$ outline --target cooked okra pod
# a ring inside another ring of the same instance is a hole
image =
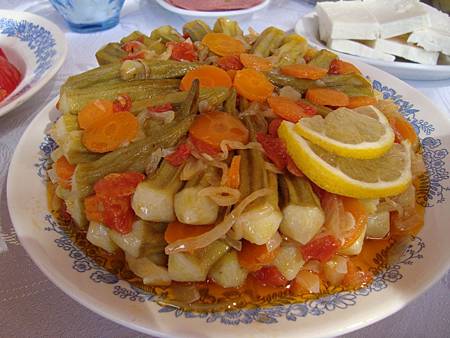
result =
[[[280,47],[283,42],[285,36],[285,32],[277,28],[273,27],[268,27],[262,32],[253,45],[252,52],[257,55],[262,57],[266,57],[270,56],[273,51]]]
[[[211,28],[203,21],[198,19],[197,20],[191,21],[187,23],[183,26],[183,34],[184,34],[190,37],[190,38],[193,42],[200,41],[201,41],[206,34],[212,32]]]

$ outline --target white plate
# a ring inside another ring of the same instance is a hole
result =
[[[56,25],[41,17],[27,12],[23,12],[7,10],[0,10],[0,46],[6,54],[10,62],[14,64],[20,71],[22,75],[22,80],[18,86],[4,101],[0,103],[0,117],[22,104],[40,89],[55,75],[62,65],[65,59],[67,52],[67,44],[66,39],[63,33]]]
[[[422,140],[427,167],[431,177],[431,185],[425,226],[397,263],[389,268],[385,273],[378,275],[369,287],[353,292],[343,292],[305,303],[214,314],[196,314],[159,306],[152,295],[142,292],[99,267],[74,245],[49,214],[46,201],[45,170],[48,163],[48,155],[56,144],[44,136],[50,118],[55,112],[56,99],[39,113],[25,132],[17,147],[10,166],[7,185],[7,192],[9,212],[20,241],[32,259],[53,282],[71,297],[100,315],[133,329],[156,336],[177,337],[311,337],[334,336],[358,329],[381,319],[399,310],[433,284],[448,270],[450,263],[450,250],[448,250],[450,205],[446,200],[450,197],[450,155],[450,120],[419,92],[396,78],[364,63],[354,63],[373,81],[374,87],[383,93],[384,97],[393,99],[399,106],[402,112],[415,126]]]
[[[186,20],[193,20],[193,16],[194,17],[205,19],[214,19],[220,17],[225,17],[234,18],[241,17],[249,15],[266,7],[270,2],[270,0],[265,0],[258,5],[254,6],[250,8],[237,10],[213,11],[200,11],[183,9],[175,6],[171,4],[164,0],[156,0],[157,3],[164,8],[174,13],[182,16]]]
[[[426,65],[414,63],[397,61],[391,62],[363,57],[361,57],[334,51],[350,61],[362,61],[373,65],[402,79],[411,80],[445,80],[450,79],[450,65]],[[319,35],[318,22],[317,17],[314,12],[306,15],[297,22],[295,29],[296,33],[305,36],[310,44],[316,47],[321,48],[330,49],[320,40]]]

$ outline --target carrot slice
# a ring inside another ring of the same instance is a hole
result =
[[[122,144],[131,141],[137,134],[139,126],[137,118],[131,112],[116,112],[108,119],[99,121],[93,126],[85,131],[82,137],[82,143],[89,150],[93,152],[104,153],[117,149]]]
[[[244,44],[240,41],[230,36],[223,33],[207,33],[202,40],[202,43],[208,47],[210,51],[220,56],[234,55],[238,55],[245,52],[245,48]]]
[[[273,93],[274,87],[269,81],[264,74],[260,72],[253,69],[245,69],[237,71],[234,80],[234,85],[239,95],[240,95],[251,101],[265,101]]]
[[[418,143],[418,138],[413,126],[404,118],[401,116],[392,116],[388,118],[388,119],[391,126],[394,131],[395,137],[395,142],[399,143],[405,140],[407,140],[414,146]]]
[[[262,57],[252,54],[251,54],[244,53],[240,54],[240,60],[241,62],[245,67],[254,69],[258,71],[269,71],[273,68],[272,62]]]
[[[205,65],[197,68],[186,73],[181,81],[180,86],[180,90],[185,91],[190,90],[191,86],[194,79],[198,79],[200,83],[200,87],[223,87],[230,88],[232,85],[232,81],[230,77],[226,71],[218,67],[209,65]]]
[[[356,242],[361,235],[365,228],[367,224],[368,220],[367,212],[363,204],[359,200],[352,198],[345,197],[341,197],[343,204],[344,210],[351,213],[355,220],[355,226],[348,232],[344,236],[344,243],[342,244],[342,248],[348,248]]]
[[[291,65],[287,65],[280,68],[281,73],[286,75],[291,76],[298,78],[316,80],[321,78],[325,76],[328,72],[328,70],[323,68],[312,65],[306,64],[293,64]]]
[[[75,165],[70,164],[65,156],[61,156],[55,163],[55,170],[58,177],[59,183],[63,188],[67,189],[71,189],[71,185],[70,181],[72,177],[75,170]]]
[[[240,184],[240,167],[241,157],[240,155],[237,155],[233,156],[232,161],[229,168],[226,184],[228,187],[236,189],[239,188]]]
[[[182,223],[178,221],[174,221],[176,222],[169,223],[166,229],[164,234],[164,238],[167,243],[172,243],[178,240],[194,237],[201,235],[213,229],[216,225],[190,225]]]
[[[222,112],[208,112],[210,113],[203,114],[197,117],[190,128],[189,132],[192,138],[200,141],[216,149],[220,149],[220,143],[224,140],[237,141],[247,144],[249,139],[249,134],[248,130],[240,120],[228,113]]]
[[[97,99],[87,104],[78,114],[78,122],[81,129],[88,129],[90,128],[100,121],[113,115],[114,109],[113,101],[100,99]]]
[[[349,97],[344,93],[340,91],[334,89],[328,88],[309,88],[306,93],[306,99],[314,103],[319,105],[336,106],[347,106],[349,103]]]
[[[376,104],[377,100],[376,98],[369,96],[353,96],[349,97],[349,104],[346,106],[349,108],[355,108],[363,106],[373,105]]]
[[[268,103],[274,113],[283,119],[294,123],[298,122],[302,117],[309,116],[304,113],[304,109],[300,106],[293,100],[287,97],[279,96],[272,96],[267,99]]]
[[[360,70],[357,67],[350,63],[337,59],[335,59],[331,62],[330,67],[328,73],[331,74],[350,74],[352,73],[361,74]]]
[[[269,252],[266,245],[257,245],[249,242],[243,239],[242,244],[242,248],[240,252],[238,252],[238,257],[240,265],[249,271],[257,271],[262,267],[271,263],[275,257],[276,253],[276,250]]]

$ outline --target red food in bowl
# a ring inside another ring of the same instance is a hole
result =
[[[0,47],[0,103],[17,87],[21,80],[22,76],[18,69],[12,64],[8,60],[5,54]]]

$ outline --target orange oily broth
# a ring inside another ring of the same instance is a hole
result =
[[[250,274],[245,284],[239,288],[224,288],[209,280],[199,283],[194,283],[199,290],[201,297],[194,307],[186,309],[189,310],[202,311],[202,305],[207,306],[207,311],[232,309],[266,307],[274,303],[278,304],[283,303],[287,304],[298,303],[313,299],[319,298],[325,295],[351,289],[340,286],[336,287],[328,286],[321,280],[320,294],[307,294],[297,287],[293,281],[285,287],[274,287],[262,285]],[[68,235],[74,243],[78,247],[98,264],[118,277],[143,290],[159,296],[163,304],[170,304],[173,293],[173,287],[186,284],[174,282],[171,286],[163,287],[142,285],[142,280],[130,271],[125,261],[123,252],[119,249],[115,254],[110,254],[86,241],[86,230],[78,228],[63,210],[63,204],[55,195],[55,186],[49,182],[47,191],[49,208],[61,227]],[[379,240],[371,239],[365,239],[362,251],[359,255],[351,257],[350,260],[359,270],[372,272],[374,275],[386,268],[389,249],[406,236],[418,234],[423,225],[425,208],[416,202],[416,209],[419,216],[418,223],[407,231],[393,231],[384,239]],[[413,182],[416,188],[418,201],[423,202],[420,196],[428,191],[429,178],[423,176]]]

